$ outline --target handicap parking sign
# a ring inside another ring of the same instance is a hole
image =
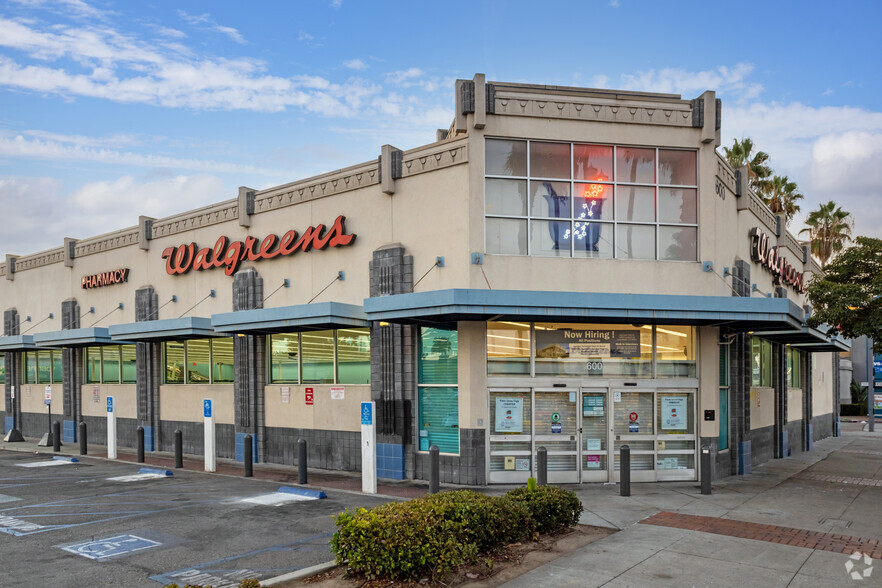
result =
[[[161,543],[133,535],[122,535],[114,537],[84,542],[62,547],[63,550],[94,560],[99,560],[159,546]]]
[[[204,417],[208,418],[212,416],[212,401],[209,399],[205,399],[204,402]]]
[[[361,405],[361,425],[373,425],[372,412],[372,406],[370,402],[362,402]]]
[[[112,414],[113,410],[113,397],[109,396],[106,398],[107,412]]]

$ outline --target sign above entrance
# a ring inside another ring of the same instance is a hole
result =
[[[568,358],[591,359],[605,359],[609,358],[628,359],[639,359],[641,354],[640,345],[640,331],[636,329],[562,329],[558,330],[536,330],[536,357],[553,359]],[[594,362],[599,364],[599,370],[604,365],[600,362]]]
[[[81,278],[81,288],[86,289],[100,287],[127,282],[130,270],[127,268],[122,268],[111,271],[85,276]]]
[[[220,236],[212,248],[199,248],[195,242],[164,249],[161,257],[166,260],[166,270],[169,275],[184,274],[192,270],[199,271],[223,268],[226,275],[231,276],[236,272],[241,263],[294,255],[298,251],[307,252],[312,249],[321,250],[330,247],[339,247],[351,245],[356,238],[356,234],[346,234],[344,226],[345,217],[341,215],[337,217],[332,226],[328,230],[323,223],[309,228],[298,238],[298,231],[290,230],[281,236],[270,234],[262,239],[249,236],[243,241],[232,241],[226,236]]]
[[[805,284],[804,273],[800,272],[785,259],[778,246],[770,247],[770,237],[760,229],[756,227],[750,230],[749,235],[751,239],[751,258],[769,271],[773,276],[775,285],[788,285],[794,288],[798,293],[805,293]]]

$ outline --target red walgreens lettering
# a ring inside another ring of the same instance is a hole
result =
[[[347,234],[344,225],[346,216],[340,215],[335,220],[332,226],[326,230],[324,224],[307,228],[299,239],[297,231],[289,230],[280,238],[275,234],[271,234],[262,239],[249,236],[243,241],[232,241],[226,236],[219,237],[213,248],[198,248],[196,243],[185,244],[166,248],[162,253],[162,258],[166,260],[166,270],[169,275],[185,274],[191,270],[200,271],[224,267],[224,273],[229,276],[233,275],[245,260],[254,261],[292,255],[299,251],[321,250],[330,247],[339,247],[351,245],[356,238],[356,234]]]

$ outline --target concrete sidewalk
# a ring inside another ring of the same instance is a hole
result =
[[[618,528],[622,531],[543,566],[504,585],[509,588],[545,586],[882,586],[882,433],[858,432],[819,441],[812,452],[796,454],[790,458],[772,461],[754,469],[754,473],[714,483],[712,496],[702,496],[697,483],[633,484],[631,497],[620,497],[618,486],[567,486],[579,495],[585,507],[582,523]],[[875,557],[870,564],[848,558],[857,547]],[[852,579],[852,572],[861,576],[860,580]]]

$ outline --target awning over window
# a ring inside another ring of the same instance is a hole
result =
[[[109,326],[109,332],[111,340],[117,342],[140,342],[218,337],[222,335],[212,328],[210,319],[206,317],[185,317],[181,318],[145,321]]]
[[[848,351],[851,347],[850,342],[839,336],[828,336],[821,330],[805,326],[798,329],[762,331],[753,331],[754,335],[779,343],[787,344],[800,350],[812,352],[835,352]]]
[[[112,341],[107,327],[90,327],[89,328],[71,329],[50,332],[38,333],[33,336],[34,343],[38,348],[59,347],[81,347],[114,344],[120,344],[121,341]]]
[[[22,351],[36,349],[32,335],[15,335],[13,336],[8,336],[0,337],[0,351]]]
[[[211,324],[216,331],[224,333],[265,333],[289,331],[317,330],[344,327],[366,327],[370,325],[362,306],[333,302],[324,302],[271,308],[247,310],[228,313],[216,314],[211,317]]]

